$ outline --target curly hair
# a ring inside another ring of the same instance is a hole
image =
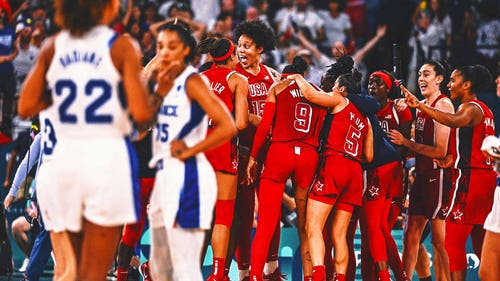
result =
[[[251,38],[255,43],[257,47],[263,47],[263,52],[272,50],[277,46],[276,37],[272,29],[268,27],[265,23],[260,20],[253,20],[251,21],[244,21],[238,24],[235,29],[234,34],[234,41],[237,42],[240,36],[245,35]]]

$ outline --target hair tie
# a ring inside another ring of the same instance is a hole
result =
[[[223,55],[218,57],[213,57],[213,60],[216,61],[223,61],[229,58],[234,52],[234,43],[232,41],[228,40],[230,44],[228,51]]]
[[[381,71],[375,71],[377,72],[373,72],[370,76],[370,78],[375,76],[381,78],[384,82],[388,89],[391,89],[393,84],[389,75]]]

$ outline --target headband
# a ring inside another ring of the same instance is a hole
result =
[[[228,51],[223,55],[219,57],[213,57],[213,60],[216,61],[223,61],[229,58],[234,51],[234,43],[232,41],[228,40],[230,44]]]
[[[381,78],[384,82],[386,86],[390,89],[392,88],[392,84],[393,84],[389,75],[381,71],[375,71],[377,72],[373,72],[370,76],[370,78],[374,76]]]

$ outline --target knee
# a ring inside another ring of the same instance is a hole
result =
[[[443,251],[445,250],[445,246],[444,241],[443,239],[436,238],[435,240],[433,237],[431,244],[432,242],[433,247],[439,251]]]
[[[19,217],[18,219],[14,220],[11,227],[12,227],[12,230],[13,234],[17,234],[18,235],[24,233],[26,226],[28,223],[25,219],[24,217]]]

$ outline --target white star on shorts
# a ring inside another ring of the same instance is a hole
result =
[[[372,197],[376,195],[379,195],[379,188],[375,186],[370,186],[372,187],[368,190],[370,193],[370,194]]]
[[[454,220],[462,220],[463,213],[459,210],[457,210],[453,212],[453,216]]]
[[[319,181],[315,184],[315,187],[316,191],[323,191],[323,188],[324,184]]]

